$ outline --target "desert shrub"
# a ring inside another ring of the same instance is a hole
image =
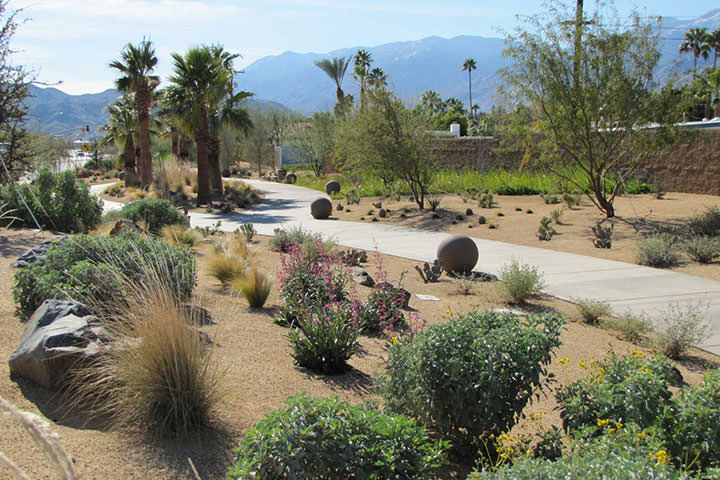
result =
[[[190,325],[189,310],[179,302],[175,294],[160,278],[165,275],[154,266],[146,266],[143,273],[147,280],[143,285],[127,283],[127,302],[114,313],[112,322],[105,321],[111,343],[102,355],[98,355],[91,365],[76,372],[71,389],[73,401],[88,407],[97,415],[111,419],[117,424],[145,428],[157,434],[181,437],[207,426],[214,406],[220,397],[222,376],[213,357],[213,350]]]
[[[228,287],[237,279],[241,279],[246,275],[248,268],[247,262],[238,256],[220,252],[222,253],[212,253],[207,262],[207,268],[208,274],[219,280],[224,287]]]
[[[576,381],[562,388],[556,395],[559,405],[564,427],[575,431],[587,426],[597,426],[601,431],[622,428],[622,424],[634,423],[643,428],[650,427],[661,414],[671,397],[670,385],[674,382],[674,368],[666,357],[659,356],[648,358],[639,350],[629,356],[622,359],[614,355],[600,363],[592,364],[590,376]]]
[[[681,388],[678,400],[674,402],[670,408],[666,410],[662,420],[662,427],[668,448],[674,460],[680,465],[686,467],[692,466],[697,467],[720,466],[720,369],[716,369],[706,372],[703,382],[697,386]]]
[[[323,306],[334,303],[343,302],[347,296],[345,289],[348,279],[347,273],[342,266],[327,254],[320,243],[316,242],[316,247],[311,251],[304,251],[300,248],[291,246],[288,255],[281,256],[281,268],[278,274],[281,304],[280,311],[275,320],[277,324],[287,326],[295,323],[297,319],[303,316],[307,310],[317,306]]]
[[[197,173],[195,168],[188,162],[176,161],[171,159],[162,163],[162,165],[155,169],[155,175],[165,177],[161,183],[166,184],[170,190],[180,193],[184,193],[185,188],[188,187],[192,191],[197,188]]]
[[[224,184],[224,195],[225,201],[239,208],[247,208],[259,202],[259,197],[253,188],[250,186],[240,182],[234,182],[231,184]]]
[[[566,203],[567,207],[571,210],[580,205],[581,201],[581,196],[567,193],[565,193],[562,197],[563,201]]]
[[[611,314],[611,306],[606,302],[588,299],[580,299],[576,301],[576,307],[580,316],[581,316],[584,322],[593,325],[597,325],[599,322],[601,317],[606,316]]]
[[[687,477],[668,464],[669,458],[668,454],[659,438],[651,433],[641,432],[636,427],[629,427],[610,435],[604,435],[598,438],[584,438],[573,441],[572,448],[568,454],[555,460],[533,457],[519,456],[511,463],[506,463],[496,470],[471,473],[467,480],[483,479],[488,480],[558,480],[573,479],[602,480],[610,479],[621,480],[651,479],[656,480],[681,480]]]
[[[198,231],[189,229],[182,225],[176,225],[166,225],[162,227],[161,234],[162,238],[174,245],[181,246],[193,247],[196,243],[200,241],[201,237],[200,233]]]
[[[556,204],[560,203],[560,200],[557,195],[549,194],[543,194],[542,197],[545,204]]]
[[[323,241],[321,234],[313,233],[298,226],[299,227],[292,227],[286,230],[280,229],[275,229],[274,234],[269,243],[271,250],[283,253],[288,253],[294,246],[307,251],[321,244],[326,251],[331,250],[334,245],[331,241]]]
[[[720,207],[714,206],[708,209],[703,213],[695,216],[688,222],[688,226],[693,235],[700,236],[716,237],[720,235]]]
[[[562,224],[562,221],[564,216],[564,212],[565,212],[564,208],[560,208],[558,209],[554,209],[551,213],[551,217],[554,223],[557,224]]]
[[[620,332],[623,338],[628,341],[634,343],[640,342],[646,334],[652,330],[652,326],[645,316],[641,315],[635,315],[629,312],[627,312],[616,317],[608,322],[608,325],[612,328]]]
[[[163,274],[161,280],[171,287],[179,299],[186,300],[190,297],[196,281],[196,260],[189,249],[170,245],[160,239],[129,233],[115,237],[79,235],[71,237],[67,243],[50,247],[44,263],[36,262],[25,268],[17,269],[14,274],[13,296],[25,313],[33,312],[45,299],[71,297],[81,301],[91,292],[96,299],[109,303],[121,303],[122,297],[118,293],[115,273],[121,273],[127,280],[139,283],[144,280],[144,270],[147,265],[155,265]]]
[[[350,303],[330,304],[322,306],[317,306],[305,312],[303,317],[297,319],[296,326],[292,328],[288,335],[293,351],[292,355],[296,364],[318,373],[327,374],[334,374],[341,373],[349,369],[347,362],[356,352],[358,348],[357,338],[359,333],[357,317],[357,305]]]
[[[390,332],[402,331],[407,326],[403,307],[405,303],[405,299],[402,289],[394,286],[384,281],[368,297],[367,302],[363,305],[360,325],[363,332],[371,333]]]
[[[136,222],[144,221],[151,233],[159,233],[162,227],[166,225],[181,225],[187,227],[189,226],[189,219],[183,212],[175,208],[170,201],[162,199],[149,199],[145,199],[137,200],[126,204],[118,211],[110,212],[105,216],[107,220],[127,219]]]
[[[524,303],[527,299],[534,295],[539,293],[544,286],[543,276],[536,266],[521,264],[517,259],[513,259],[510,264],[504,265],[499,272],[500,285],[513,303],[520,304]]]
[[[486,192],[488,193],[482,193],[478,198],[478,205],[482,208],[493,208],[496,204],[493,197],[492,193]]]
[[[32,184],[18,185],[12,184],[4,185],[0,190],[0,203],[5,204],[8,210],[13,210],[13,215],[16,219],[13,226],[36,227],[32,217],[21,200],[18,191],[22,194],[33,214],[41,226],[63,232],[83,232],[96,226],[100,222],[102,207],[102,201],[92,195],[87,184],[77,179],[75,175],[70,170],[55,175],[47,168],[43,168],[38,173]]]
[[[543,216],[539,221],[540,225],[536,234],[539,240],[544,241],[550,241],[557,232],[550,224],[552,220],[550,217]]]
[[[656,330],[657,334],[656,343],[658,349],[662,354],[674,359],[680,358],[693,346],[705,339],[709,327],[705,322],[705,312],[696,304],[688,303],[684,309],[677,305],[672,305],[660,315]]]
[[[670,268],[678,265],[680,261],[680,256],[677,250],[677,239],[671,235],[663,234],[658,234],[641,241],[639,245],[639,249],[636,258],[637,264],[660,268]]]
[[[292,478],[299,480],[320,480],[336,478],[380,479],[435,479],[438,467],[444,462],[447,445],[442,442],[432,441],[424,428],[402,415],[390,415],[379,411],[375,405],[368,403],[354,406],[336,399],[311,399],[303,394],[287,399],[287,408],[275,410],[246,433],[235,453],[236,461],[228,473],[228,478],[235,479],[257,478],[268,479]]]
[[[720,253],[720,242],[714,238],[702,236],[697,236],[692,239],[685,245],[685,249],[691,258],[693,260],[705,264],[712,262]]]
[[[461,454],[474,455],[478,450],[481,435],[497,435],[510,429],[536,390],[543,388],[542,380],[553,349],[560,345],[560,329],[564,322],[561,318],[552,316],[530,316],[523,318],[514,315],[489,312],[473,312],[444,324],[433,325],[419,332],[411,339],[390,346],[387,374],[378,378],[378,388],[390,411],[409,414],[450,441]]]
[[[243,296],[248,301],[250,308],[263,308],[264,305],[272,290],[272,284],[265,274],[256,267],[253,267],[245,276],[234,279],[231,284],[232,288]]]

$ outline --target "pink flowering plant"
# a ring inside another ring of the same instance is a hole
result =
[[[346,289],[348,278],[347,271],[327,253],[320,241],[316,241],[313,248],[302,249],[296,246],[289,246],[288,253],[281,258],[281,267],[278,277],[280,289],[280,298],[282,302],[279,314],[275,321],[278,325],[289,326],[297,324],[300,319],[317,307],[322,307],[329,304],[344,302],[348,296]]]

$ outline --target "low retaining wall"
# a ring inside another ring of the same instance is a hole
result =
[[[709,130],[700,132],[690,140],[655,158],[649,160],[639,172],[638,176],[643,177],[667,191],[716,195],[720,195],[720,130]],[[432,149],[441,167],[449,168],[472,168],[480,172],[499,168],[510,169],[519,168],[524,152],[497,152],[499,141],[496,137],[461,137],[459,138],[439,138],[433,139]]]

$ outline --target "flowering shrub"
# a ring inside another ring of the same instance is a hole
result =
[[[390,334],[403,331],[407,328],[407,324],[404,313],[402,309],[405,303],[405,299],[402,289],[394,286],[384,281],[370,294],[366,303],[363,307],[362,321],[361,325],[363,332],[374,333],[386,332]]]
[[[663,416],[662,425],[670,452],[675,460],[682,466],[713,466],[720,467],[720,369],[716,369],[707,373],[702,383],[694,387],[687,387],[680,390],[679,400],[666,410]]]
[[[560,345],[560,328],[564,323],[561,318],[553,316],[531,316],[523,318],[508,313],[488,312],[473,312],[444,324],[433,325],[419,332],[411,339],[391,343],[389,347],[388,373],[378,379],[378,388],[390,411],[405,413],[422,422],[449,440],[460,454],[475,455],[479,449],[482,435],[498,435],[510,429],[521,412],[538,388],[542,388],[541,380],[546,374],[546,365],[550,362],[552,350]]]
[[[359,333],[357,323],[358,308],[356,303],[342,303],[313,308],[310,313],[298,320],[296,327],[292,328],[288,336],[293,349],[293,357],[296,364],[321,374],[332,374],[341,373],[349,369],[347,361],[357,350],[358,346],[357,338]]]
[[[447,444],[430,440],[425,429],[404,416],[394,416],[381,412],[373,404],[350,405],[337,399],[314,399],[301,395],[287,399],[287,408],[276,410],[249,430],[236,450],[236,464],[230,468],[227,479],[282,479],[315,480],[342,478],[369,479],[435,479],[439,465],[444,463]]]
[[[591,362],[592,375],[588,378],[581,379],[561,389],[556,395],[559,402],[564,428],[575,429],[593,425],[607,429],[617,429],[630,422],[634,422],[642,428],[649,427],[662,412],[671,397],[669,386],[674,380],[674,368],[664,356],[648,358],[640,351],[635,351],[630,357],[620,358],[613,355],[603,363]]]
[[[296,246],[289,246],[288,255],[281,257],[281,269],[278,275],[280,290],[280,299],[282,303],[279,314],[275,321],[280,325],[289,326],[297,323],[298,319],[308,315],[313,308],[344,301],[347,297],[345,289],[348,279],[347,272],[328,255],[320,242],[316,242],[313,249],[303,250]]]

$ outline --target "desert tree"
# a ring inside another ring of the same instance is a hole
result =
[[[558,19],[574,18],[574,12],[560,4],[552,3],[544,16],[525,17],[514,33],[507,36],[506,54],[513,63],[502,72],[505,82],[503,90],[507,102],[512,109],[523,107],[530,115],[530,129],[523,127],[515,137],[521,140],[516,148],[532,152],[541,166],[556,173],[577,188],[587,193],[590,200],[609,218],[615,216],[614,200],[626,181],[647,158],[658,153],[667,137],[661,128],[651,132],[644,128],[649,119],[653,72],[660,57],[658,49],[658,30],[653,24],[644,22],[635,14],[628,20],[620,20],[612,8],[600,4],[582,29],[580,42],[576,42],[575,22],[563,22]],[[584,173],[584,182],[566,175],[566,164],[574,165]]]
[[[324,173],[326,167],[333,163],[336,138],[336,133],[339,121],[332,115],[326,112],[315,112],[311,119],[295,131],[291,137],[292,144],[300,151],[302,156],[306,163],[310,165],[315,175],[319,177]]]

